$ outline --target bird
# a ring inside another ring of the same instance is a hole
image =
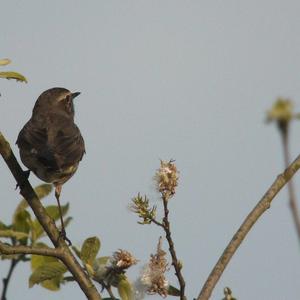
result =
[[[67,89],[60,87],[54,87],[43,92],[37,99],[33,109],[31,117],[21,130],[18,136],[16,143],[19,149],[20,157],[24,165],[29,169],[27,177],[31,171],[39,178],[43,181],[54,185],[56,198],[60,216],[61,226],[60,236],[71,245],[71,241],[67,238],[61,210],[60,200],[60,196],[63,184],[67,182],[74,174],[77,170],[79,163],[82,159],[85,152],[85,145],[84,140],[78,127],[74,122],[74,100],[81,92],[71,92]]]

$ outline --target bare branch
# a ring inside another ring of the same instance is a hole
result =
[[[12,259],[11,262],[6,278],[3,278],[3,288],[0,300],[7,300],[6,295],[9,283],[12,276],[14,270],[17,265],[21,260],[21,257],[20,257],[16,259]]]
[[[296,197],[296,195],[294,187],[293,180],[290,180],[287,185],[288,189],[289,197],[289,203],[293,219],[299,242],[300,242],[300,219],[297,202]],[[278,126],[281,134],[283,147],[284,157],[285,168],[287,168],[290,162],[289,140],[289,126],[290,122],[285,122]]]
[[[185,300],[186,299],[185,294],[185,282],[183,276],[181,272],[181,266],[178,260],[175,249],[174,243],[171,236],[170,224],[168,218],[169,211],[168,208],[168,200],[166,196],[165,197],[163,192],[162,194],[162,198],[164,207],[164,213],[163,226],[165,233],[169,246],[169,251],[171,255],[172,259],[172,266],[173,264],[175,270],[175,274],[178,279],[178,280],[180,287],[180,298],[181,300]]]
[[[152,222],[158,226],[162,227],[163,228],[164,228],[164,224],[160,222],[153,218],[150,219],[151,221]]]
[[[294,162],[288,166],[284,172],[278,176],[274,183],[270,187],[262,198],[246,218],[240,227],[231,240],[211,272],[202,289],[200,293],[197,298],[197,300],[205,300],[209,299],[214,288],[222,274],[227,265],[238,248],[252,227],[265,211],[270,207],[271,203],[274,198],[279,192],[288,182],[298,170],[300,167],[300,156],[298,156]]]
[[[52,218],[49,217],[34,191],[32,187],[24,174],[24,172],[17,161],[13,153],[9,144],[0,131],[0,153],[20,187],[20,193],[27,201],[29,205],[55,247],[56,248],[61,248],[62,253],[61,260],[72,274],[78,283],[88,299],[99,300],[101,297],[91,280],[80,265],[63,239],[59,238],[59,232]]]
[[[49,256],[53,257],[60,258],[63,256],[63,252],[61,248],[57,248],[39,247],[29,246],[17,245],[15,246],[6,244],[0,241],[0,254],[10,255],[17,254],[31,254],[36,255]]]

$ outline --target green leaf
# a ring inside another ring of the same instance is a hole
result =
[[[40,200],[44,198],[52,192],[53,186],[52,184],[42,184],[38,186],[34,189],[34,190]],[[13,219],[14,219],[16,214],[25,209],[28,207],[28,202],[24,199],[22,199],[16,209],[14,213],[14,215]]]
[[[19,212],[14,216],[13,225],[12,227],[15,231],[27,233],[29,236],[29,234],[31,227],[31,216],[29,212],[25,210],[23,210]],[[27,243],[28,238],[27,237],[25,238],[19,241],[24,245],[28,244]]]
[[[36,255],[31,255],[31,268],[33,271],[40,267],[45,265],[49,263],[58,262],[60,261],[57,258],[48,256]],[[33,245],[36,247],[41,248],[49,248],[46,244],[39,242],[41,243],[37,243]]]
[[[171,285],[169,285],[168,290],[168,295],[172,296],[176,296],[179,297],[180,295],[180,290],[175,287]]]
[[[120,280],[117,287],[120,297],[123,300],[132,300],[133,298],[133,294],[132,287],[130,283],[127,278],[123,278],[125,279]]]
[[[56,205],[50,205],[45,208],[48,215],[56,221],[56,220],[60,219],[60,215],[58,206]],[[62,214],[62,216],[65,216],[68,211],[69,207],[69,203],[65,204],[67,205],[61,206]]]
[[[43,287],[49,290],[54,291],[58,291],[60,289],[60,285],[62,281],[62,275],[57,277],[56,277],[52,279],[43,281],[41,284]]]
[[[94,260],[93,267],[93,279],[98,282],[100,283],[105,279],[108,272],[108,268],[107,267],[110,260],[110,257],[108,256],[104,256],[106,257],[100,257]]]
[[[43,227],[42,227],[37,219],[35,219],[32,223],[32,240],[34,241],[36,240],[43,235],[44,231]],[[45,209],[48,215],[56,221],[57,220],[60,218],[59,210],[58,206],[54,205],[49,205],[51,206],[47,206]],[[69,208],[69,204],[67,203],[66,205],[62,206],[61,207],[63,216],[66,214]]]
[[[20,211],[14,216],[13,224],[13,228],[14,230],[23,232],[28,233],[30,230],[30,223],[31,217],[28,211],[24,210]]]
[[[7,65],[11,63],[11,60],[7,58],[5,59],[0,59],[0,66],[2,66]]]
[[[28,237],[28,234],[23,232],[15,231],[10,229],[8,230],[0,230],[0,237],[9,238],[17,238],[15,239],[20,240],[24,238]]]
[[[4,224],[4,223],[0,221],[0,230],[5,230],[9,228],[10,227]]]
[[[31,287],[36,284],[38,284],[45,281],[46,280],[56,279],[61,281],[62,280],[62,276],[67,270],[67,268],[60,262],[51,262],[41,266],[34,270],[29,279],[29,287]]]
[[[74,277],[72,276],[66,276],[63,278],[63,282],[72,282],[76,281]]]
[[[89,237],[91,238],[87,238],[84,242],[81,249],[81,260],[85,263],[91,265],[93,265],[95,259],[98,252],[100,248],[100,240],[96,237]]]
[[[72,249],[75,253],[78,258],[81,259],[81,253],[80,248],[79,250],[77,246],[71,246]]]
[[[69,216],[70,217],[65,218],[64,221],[64,226],[67,227],[73,219],[73,218]]]
[[[8,72],[0,72],[0,78],[11,79],[15,79],[15,80],[27,83],[27,79],[21,74],[17,72],[14,72],[10,71]]]

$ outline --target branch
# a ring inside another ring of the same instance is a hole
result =
[[[293,176],[297,172],[300,167],[300,156],[298,156],[294,162],[288,166],[284,172],[280,174],[270,187],[265,194],[246,218],[240,227],[231,240],[211,272],[202,289],[196,300],[205,300],[209,299],[214,288],[230,260],[248,233],[252,227],[264,212],[270,207],[271,203],[274,198]]]
[[[163,224],[155,219],[156,218],[151,218],[150,221],[157,225],[158,226],[159,226],[163,228],[165,228],[164,225],[165,224]]]
[[[8,285],[10,281],[12,274],[17,264],[21,261],[21,257],[17,258],[19,259],[13,259],[11,260],[11,264],[7,275],[6,278],[3,278],[3,288],[0,300],[7,300],[6,295],[8,287]]]
[[[20,187],[20,193],[27,201],[29,205],[55,247],[56,248],[60,248],[62,252],[61,260],[72,274],[82,290],[88,299],[97,300],[101,299],[100,295],[93,284],[91,280],[85,272],[63,239],[59,238],[59,232],[52,218],[49,217],[34,191],[32,187],[24,174],[24,172],[17,161],[11,149],[9,144],[0,131],[0,153]]]
[[[299,216],[297,203],[295,191],[293,181],[291,180],[287,184],[289,196],[289,203],[293,219],[299,242],[300,242],[300,216]],[[278,125],[281,134],[283,147],[284,157],[285,168],[287,168],[290,162],[289,140],[289,122],[284,122]]]
[[[18,245],[14,246],[6,244],[0,241],[0,254],[10,255],[17,254],[31,254],[36,255],[49,256],[58,258],[62,258],[63,257],[63,253],[62,248],[56,248],[40,247],[28,246]]]
[[[172,241],[171,235],[170,224],[168,218],[169,211],[168,208],[168,200],[166,196],[162,195],[162,197],[164,208],[164,213],[163,226],[167,240],[169,245],[169,249],[172,259],[172,266],[173,264],[175,270],[175,274],[177,277],[179,282],[180,288],[180,298],[181,300],[185,300],[186,298],[184,294],[185,290],[185,282],[181,272],[181,266],[178,260],[175,249],[173,239]]]
[[[116,300],[116,299],[112,291],[111,286],[112,285],[108,285],[103,282],[102,285],[107,291],[109,295],[111,300]]]

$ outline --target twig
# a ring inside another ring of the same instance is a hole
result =
[[[293,219],[299,242],[300,242],[300,216],[299,216],[297,203],[293,180],[290,180],[287,185],[288,189],[289,197],[289,203]],[[278,124],[279,130],[281,134],[283,147],[284,157],[285,168],[287,168],[290,162],[289,140],[289,122],[283,122]]]
[[[172,266],[173,264],[175,270],[175,274],[178,279],[178,280],[180,287],[180,298],[181,300],[185,300],[186,298],[184,292],[185,294],[185,282],[181,272],[181,266],[179,263],[176,253],[173,240],[172,241],[171,235],[170,224],[168,218],[169,211],[168,208],[168,199],[163,194],[162,196],[164,211],[163,226],[167,240],[169,245],[169,249],[172,259]]]
[[[96,300],[100,300],[101,297],[91,280],[82,268],[77,260],[63,239],[59,238],[59,232],[52,218],[49,217],[23,172],[12,151],[9,144],[0,131],[0,153],[20,187],[20,193],[27,201],[29,205],[55,247],[56,248],[60,248],[62,252],[61,260],[72,274],[82,290],[88,299]]]
[[[103,282],[102,285],[107,291],[109,295],[112,300],[116,300],[116,299],[112,291],[111,286],[112,285],[108,285]]]
[[[13,271],[17,264],[21,261],[22,257],[20,257],[16,259],[12,259],[11,262],[8,273],[6,277],[7,278],[3,278],[3,288],[0,300],[7,300],[6,295],[8,287],[8,285],[10,281]]]
[[[17,245],[15,246],[6,244],[0,241],[0,254],[10,255],[17,254],[32,254],[36,255],[49,256],[59,258],[63,257],[63,253],[62,248],[57,248],[39,247],[29,246]]]
[[[280,174],[270,187],[262,198],[246,218],[240,227],[231,240],[211,272],[202,289],[200,293],[197,298],[197,300],[205,300],[209,299],[214,288],[230,260],[248,233],[252,227],[264,212],[270,207],[271,203],[274,198],[283,187],[293,176],[297,172],[300,167],[300,156],[298,156],[294,162],[290,164],[282,174]]]
[[[153,218],[150,219],[151,221],[152,222],[158,226],[162,227],[163,228],[164,228],[164,224],[163,224],[155,219]]]

